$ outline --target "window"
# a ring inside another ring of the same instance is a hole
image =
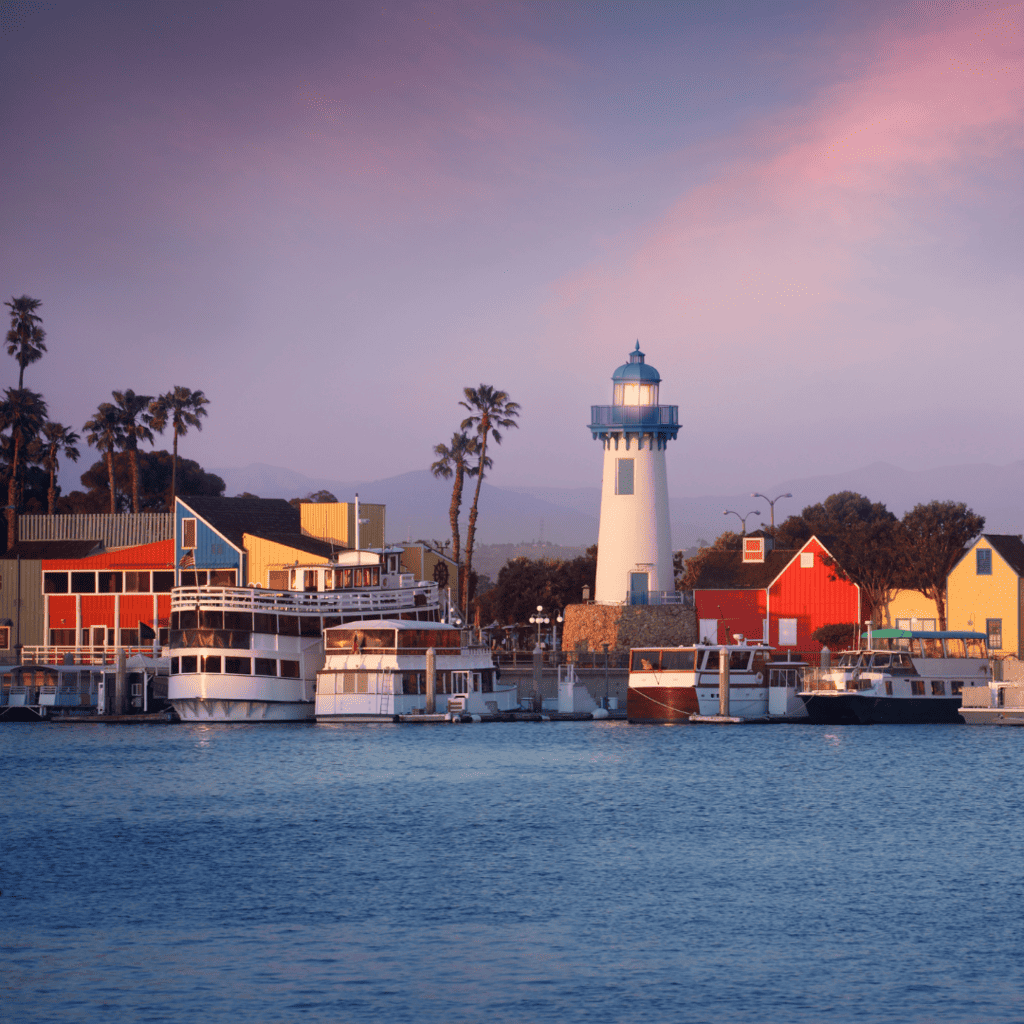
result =
[[[0,650],[10,650],[10,626],[0,626]],[[75,633],[72,629],[71,634]]]
[[[50,629],[50,644],[53,646],[75,646],[76,642],[76,630],[63,628],[61,629]]]
[[[225,657],[225,672],[232,674],[241,674],[246,675],[251,674],[252,666],[251,658],[231,657]]]
[[[94,572],[71,572],[71,592],[77,594],[92,593],[96,593],[96,577]]]
[[[962,696],[963,683],[962,681],[951,681],[951,694],[954,696]]]
[[[255,675],[274,676],[278,675],[276,667],[277,663],[275,659],[267,658],[255,658]]]
[[[268,588],[272,590],[287,590],[289,587],[289,574],[287,570],[270,570],[268,573]]]
[[[1002,634],[1001,619],[986,619],[986,630],[988,638],[987,645],[990,650],[1002,650]]]
[[[157,571],[152,573],[152,588],[154,592],[161,593],[169,592],[173,589],[175,580],[175,575],[173,571]]]
[[[797,619],[793,618],[787,619],[779,619],[779,640],[778,642],[780,646],[795,646],[797,642]]]
[[[288,678],[300,678],[299,661],[282,660],[280,663],[280,676]]]
[[[194,518],[183,518],[181,521],[181,546],[183,550],[195,550],[197,546],[196,539],[197,529],[196,525],[198,521]]]
[[[277,634],[277,619],[275,615],[269,613],[255,612],[253,615],[253,622],[252,631],[257,633],[268,634]]]
[[[120,645],[126,647],[138,647],[140,642],[138,628],[122,628],[120,631]]]
[[[992,575],[992,550],[989,548],[976,548],[976,575]]]
[[[924,695],[924,681],[920,679],[911,680],[911,692],[913,696],[920,696]]]
[[[122,592],[123,582],[123,574],[119,572],[105,572],[98,573],[98,589],[100,593],[118,593]]]
[[[64,594],[68,593],[68,572],[45,572],[43,575],[43,592],[49,594]]]
[[[800,568],[814,568],[814,552],[801,552],[800,557]]]
[[[662,652],[662,671],[694,671],[694,656],[695,652],[691,650],[676,651],[672,650],[667,650]]]
[[[220,673],[222,665],[222,656],[205,656],[202,660],[202,670],[207,673]]]
[[[180,659],[177,657],[172,657],[170,663],[170,674],[175,675],[179,674],[180,668]]]
[[[149,594],[149,572],[126,572],[124,575],[124,592],[127,594]]]
[[[615,493],[619,495],[634,495],[634,459],[616,459],[616,486]]]
[[[931,691],[933,696],[945,696],[945,686],[944,681],[931,681]]]
[[[220,587],[235,587],[235,569],[221,569],[210,572],[210,585]]]
[[[291,616],[281,615],[278,617],[279,625],[279,634],[285,636],[300,636],[299,621],[299,616]]]
[[[653,651],[642,650],[633,652],[631,671],[635,672],[644,671],[659,671],[660,663],[660,651]]]
[[[887,679],[885,682],[885,690],[887,696],[893,696],[893,683],[891,679]]]
[[[181,674],[194,673],[197,671],[197,665],[198,661],[197,656],[183,656],[181,659]]]

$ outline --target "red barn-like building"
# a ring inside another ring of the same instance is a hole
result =
[[[821,646],[810,635],[821,625],[860,621],[861,609],[860,588],[855,584],[832,578],[834,572],[824,561],[832,556],[818,538],[812,537],[798,550],[773,550],[770,536],[760,532],[743,538],[743,551],[710,551],[703,555],[693,587],[695,606],[699,623],[699,638],[714,643],[728,643],[739,633],[749,639],[764,637],[771,647],[809,653],[820,652]]]
[[[49,646],[61,648],[92,647],[150,647],[154,638],[139,636],[152,629],[160,643],[166,643],[170,609],[170,592],[174,585],[174,540],[168,540],[118,549],[83,558],[42,560],[42,583],[44,603],[43,634]]]

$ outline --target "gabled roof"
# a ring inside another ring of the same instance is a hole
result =
[[[1016,535],[981,534],[989,543],[1018,575],[1024,575],[1024,541]]]
[[[197,496],[179,498],[183,504],[238,548],[243,549],[243,534],[248,533],[269,539],[276,539],[273,535],[301,536],[301,516],[299,510],[283,499],[237,498]]]
[[[102,549],[101,540],[91,540],[44,540],[20,541],[9,549],[3,558],[13,559],[19,556],[23,559],[37,560],[52,559],[77,559],[87,557]]]

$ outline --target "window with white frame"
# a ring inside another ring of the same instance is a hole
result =
[[[986,619],[987,646],[991,650],[1002,650],[1002,620],[1001,619]]]
[[[797,619],[793,618],[779,619],[779,646],[795,646],[797,642]]]
[[[800,568],[814,568],[814,552],[801,552],[800,557]]]
[[[718,619],[701,619],[700,623],[699,638],[701,643],[705,643],[718,644]]]
[[[197,520],[194,518],[183,518],[181,521],[181,546],[183,550],[195,550],[197,546],[196,540],[197,530]]]

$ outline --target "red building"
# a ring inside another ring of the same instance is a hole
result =
[[[825,560],[832,557],[822,542],[813,536],[798,550],[772,550],[771,537],[760,532],[744,537],[743,551],[710,551],[703,555],[693,587],[700,639],[718,643],[730,642],[738,633],[749,639],[765,637],[770,647],[810,653],[822,650],[810,635],[821,625],[860,621],[861,611],[860,588],[855,584],[832,578],[834,573]]]
[[[73,559],[42,559],[43,635],[47,645],[66,648],[85,647],[150,647],[154,643],[151,629],[161,643],[166,643],[170,609],[170,592],[174,585],[174,539],[169,539]]]

